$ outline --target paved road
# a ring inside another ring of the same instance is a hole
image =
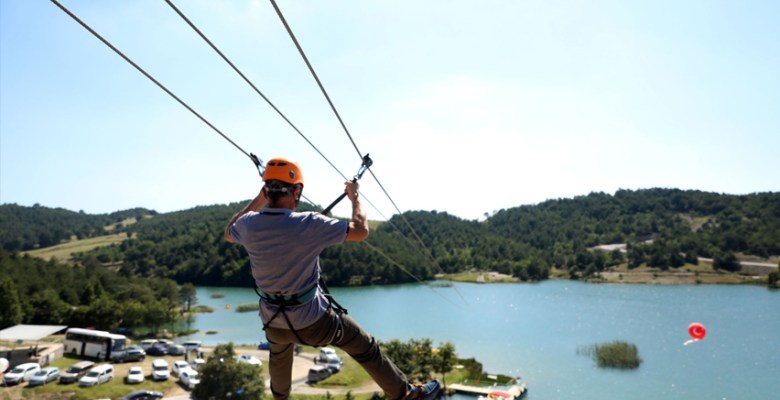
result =
[[[778,268],[778,264],[774,263],[761,262],[747,261],[739,261],[739,264],[743,266],[765,267],[772,268]],[[714,259],[708,258],[704,258],[700,257],[698,261],[702,261],[712,263]]]

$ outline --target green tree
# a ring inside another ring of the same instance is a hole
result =
[[[157,280],[150,282],[153,289],[157,295],[157,299],[165,300],[172,305],[176,305],[180,304],[179,289],[175,281],[168,279],[163,279],[161,280]]]
[[[103,295],[105,291],[102,285],[99,281],[95,279],[91,279],[87,284],[81,294],[80,299],[80,303],[84,305],[88,305]]]
[[[629,269],[633,269],[638,267],[645,262],[645,252],[642,246],[638,244],[634,243],[629,243],[627,249],[627,256],[629,264]]]
[[[71,307],[61,299],[57,292],[53,288],[48,288],[33,295],[29,303],[29,312],[25,319],[34,324],[61,324],[67,321],[70,315]]]
[[[135,300],[129,300],[122,303],[123,308],[121,326],[132,327],[144,325],[147,313],[147,308],[145,304]]]
[[[205,365],[200,368],[201,382],[195,388],[192,393],[193,398],[208,400],[209,399],[262,399],[264,392],[264,382],[259,368],[246,363],[239,363],[236,359],[236,354],[232,343],[216,346],[213,353],[208,358]]]
[[[177,314],[171,304],[166,300],[162,300],[160,301],[156,301],[146,304],[145,311],[143,319],[144,323],[152,328],[152,332],[157,333],[162,325],[176,321]]]
[[[92,327],[101,330],[113,331],[118,327],[122,318],[122,310],[119,303],[105,293],[88,305],[79,307],[75,312],[75,322],[85,327]]]
[[[12,279],[4,275],[0,275],[0,299],[3,299],[4,304],[0,309],[0,329],[16,325],[22,322],[23,316],[22,306],[14,283]]]
[[[410,342],[413,347],[415,355],[414,363],[416,368],[415,368],[413,376],[420,382],[425,382],[430,380],[433,367],[433,354],[432,341],[427,338],[422,339],[411,339]]]
[[[425,338],[423,339],[411,339],[406,343],[395,340],[382,344],[383,350],[386,354],[396,365],[405,374],[415,380],[423,382],[429,380],[431,373],[434,367],[434,355],[431,339]]]
[[[192,283],[184,283],[179,290],[179,294],[180,300],[182,305],[186,307],[186,311],[189,312],[191,308],[191,306],[197,303],[196,288]]]
[[[386,343],[382,343],[382,347],[388,358],[393,361],[396,366],[403,372],[408,375],[412,374],[414,367],[414,353],[410,343],[404,343],[397,339],[394,339]]]
[[[780,272],[776,271],[774,271],[768,274],[768,286],[774,288],[780,287]]]
[[[439,348],[434,352],[433,363],[433,371],[442,374],[442,379],[445,389],[446,387],[446,373],[452,370],[453,366],[457,359],[457,356],[455,350],[455,346],[449,342],[445,342],[439,346]]]
[[[722,269],[733,272],[738,271],[742,268],[738,261],[734,253],[727,251],[716,254],[713,259],[713,268],[718,269]]]

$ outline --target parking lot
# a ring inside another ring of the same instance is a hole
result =
[[[137,389],[149,389],[163,392],[167,397],[186,396],[190,392],[178,383],[178,377],[172,374],[168,381],[155,382],[151,380],[152,363],[154,359],[165,359],[171,367],[176,360],[184,360],[184,356],[151,356],[147,355],[143,361],[127,362],[127,363],[111,363],[114,366],[114,378],[109,383],[103,384],[98,387],[82,388],[78,386],[78,383],[64,385],[56,382],[53,382],[41,387],[27,388],[27,383],[7,387],[0,386],[0,399],[21,400],[23,399],[35,398],[36,399],[66,399],[71,397],[73,393],[80,393],[83,397],[95,398],[95,397],[110,397],[116,399]],[[294,364],[293,378],[297,382],[305,381],[308,370],[313,364],[312,360],[313,354],[302,354],[296,360]],[[264,363],[262,374],[267,381],[268,350],[251,349],[251,348],[236,348],[237,354],[248,354],[256,357]],[[124,383],[124,379],[131,367],[140,366],[144,371],[145,379],[143,383],[133,385]],[[50,365],[58,367],[64,372],[68,367],[82,359],[69,357],[68,356],[56,360]],[[203,358],[208,358],[212,348],[203,347]],[[109,392],[110,394],[106,396],[101,393]],[[92,397],[91,394],[95,394],[100,396]],[[106,362],[96,363],[102,364]]]

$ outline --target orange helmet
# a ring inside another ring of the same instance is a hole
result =
[[[292,184],[299,184],[303,185],[304,181],[300,167],[296,162],[283,158],[274,158],[268,161],[263,177],[263,181],[266,182],[270,180],[276,180]]]

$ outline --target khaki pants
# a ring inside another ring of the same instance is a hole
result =
[[[332,345],[343,350],[359,363],[383,390],[388,399],[397,400],[408,396],[413,387],[407,380],[404,374],[383,353],[374,337],[365,332],[353,319],[346,315],[339,315],[330,308],[325,315],[312,325],[296,332],[307,345],[319,346]],[[297,339],[294,333],[287,329],[268,327],[265,332],[270,345],[269,371],[271,378],[271,390],[276,400],[285,400],[289,398],[291,387],[291,378],[294,349]],[[276,318],[285,318],[281,315]]]

